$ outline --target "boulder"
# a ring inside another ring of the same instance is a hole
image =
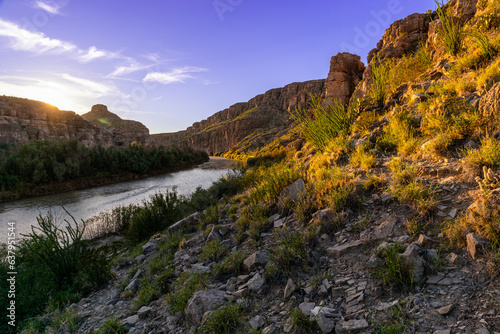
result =
[[[469,252],[474,260],[477,256],[483,252],[485,248],[489,245],[489,241],[485,239],[480,237],[474,233],[471,232],[466,235],[467,247],[468,252]]]
[[[170,234],[174,234],[181,231],[191,229],[196,226],[200,219],[200,214],[201,213],[197,212],[177,222],[168,228],[168,230]]]
[[[266,252],[256,252],[251,255],[246,259],[244,261],[244,265],[247,272],[251,272],[256,270],[257,269],[265,266],[268,262],[269,258],[269,254]]]
[[[258,272],[255,276],[250,279],[246,285],[249,291],[257,291],[261,289],[264,286],[265,282],[265,277],[261,276]]]
[[[301,201],[301,197],[306,191],[306,186],[304,180],[300,179],[299,179],[293,183],[289,186],[284,189],[280,194],[278,204],[278,206],[282,208],[286,206],[287,202],[291,201],[295,203],[299,203]]]
[[[329,256],[335,259],[339,259],[340,258],[344,255],[350,252],[353,252],[358,250],[365,244],[361,241],[355,241],[353,242],[352,242],[328,248],[327,251],[328,256]]]
[[[425,261],[420,257],[419,253],[422,249],[419,243],[415,242],[408,246],[404,253],[400,254],[399,256],[404,259],[404,260],[409,266],[412,272],[413,278],[416,281],[421,281],[424,276],[424,269]]]
[[[482,97],[479,103],[479,109],[482,116],[484,118],[491,121],[500,119],[500,82],[498,82]]]
[[[369,324],[368,323],[365,319],[361,319],[357,320],[354,319],[347,321],[343,319],[336,323],[335,333],[340,334],[356,333],[358,331],[363,330],[369,328]]]
[[[286,286],[284,292],[284,299],[288,299],[297,288],[296,284],[294,283],[292,279],[289,278]]]
[[[226,300],[224,297],[225,292],[218,290],[203,290],[195,293],[192,298],[188,301],[187,305],[184,311],[187,323],[190,325],[199,325],[201,322],[205,313],[205,312],[214,310],[225,304]]]

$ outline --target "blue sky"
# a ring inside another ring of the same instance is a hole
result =
[[[374,0],[370,1],[310,0],[37,0],[0,0],[0,94],[37,99],[80,114],[89,111],[92,105],[99,103],[108,105],[109,109],[124,118],[142,121],[153,133],[168,132],[181,130],[235,103],[245,101],[272,88],[280,87],[293,82],[325,78],[328,74],[330,57],[340,52],[349,51],[359,54],[365,63],[367,53],[376,46],[384,31],[392,22],[415,12],[424,12],[435,7],[433,0]]]

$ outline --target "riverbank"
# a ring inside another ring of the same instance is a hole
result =
[[[56,194],[102,186],[143,179],[154,176],[176,172],[189,169],[209,161],[210,157],[207,159],[203,159],[193,164],[171,167],[149,172],[145,174],[125,173],[118,175],[106,175],[90,178],[83,178],[62,182],[54,182],[49,184],[33,186],[25,186],[15,191],[6,191],[0,192],[0,203],[4,203],[29,198]]]

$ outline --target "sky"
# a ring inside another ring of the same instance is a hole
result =
[[[331,57],[345,51],[360,55],[363,62],[392,22],[416,12],[423,13],[436,7],[433,0],[234,0],[0,0],[0,94],[40,100],[80,114],[90,111],[93,104],[103,104],[122,118],[140,121],[154,133],[179,131],[237,102],[244,102],[270,89],[284,86],[290,83],[326,78]]]

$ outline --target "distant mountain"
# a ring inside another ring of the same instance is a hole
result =
[[[91,112],[84,114],[85,118],[71,111],[63,111],[47,103],[21,98],[5,96],[0,96],[0,144],[22,144],[34,140],[71,140],[75,139],[87,146],[100,145],[107,146],[123,146],[134,142],[145,144],[149,142],[149,131],[143,124],[133,121],[127,121],[108,111],[106,106],[100,105],[94,106]],[[105,122],[98,122],[99,118]]]
[[[112,136],[114,145],[119,146],[127,146],[134,142],[144,145],[149,143],[149,130],[146,126],[139,122],[130,120],[123,120],[117,115],[108,110],[107,106],[100,104],[93,106],[90,112],[89,112],[80,116],[93,125],[99,128],[110,131]]]

